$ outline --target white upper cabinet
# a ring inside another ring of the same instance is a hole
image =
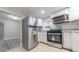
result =
[[[69,10],[69,14],[71,22],[73,20],[79,19],[79,7],[70,7]]]
[[[65,14],[69,14],[69,8],[65,8],[63,9],[58,11],[52,14],[50,17],[51,18],[58,16]]]
[[[61,15],[65,14],[69,14],[69,21],[73,21],[74,20],[79,19],[79,7],[68,7],[70,8],[66,8],[58,11],[52,14],[50,17],[51,18]]]

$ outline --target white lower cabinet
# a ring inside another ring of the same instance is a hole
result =
[[[38,42],[39,42],[43,39],[41,37],[41,33],[39,31],[38,34]]]
[[[63,47],[71,50],[77,52],[79,52],[79,30],[64,30],[63,33]]]
[[[72,39],[71,41],[72,51],[79,52],[79,32],[72,32],[71,40]]]
[[[38,42],[47,42],[47,32],[39,32],[38,35]]]
[[[70,49],[71,51],[71,32],[67,30],[63,31],[63,47],[67,49]]]

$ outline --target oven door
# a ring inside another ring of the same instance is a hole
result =
[[[53,42],[57,43],[62,44],[62,33],[47,33],[47,41],[49,42]]]

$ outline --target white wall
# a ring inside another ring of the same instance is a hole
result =
[[[14,20],[9,18],[1,17],[0,15],[0,22],[4,23],[4,38],[5,40],[10,39],[12,39],[21,38],[21,34],[22,36],[21,31],[22,33],[21,28],[21,22],[19,21]]]

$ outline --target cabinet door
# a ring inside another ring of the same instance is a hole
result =
[[[69,9],[69,13],[70,19],[71,21],[76,19],[79,18],[79,8],[77,7],[72,7],[70,8]]]
[[[39,42],[47,42],[47,32],[39,32],[38,39]]]
[[[63,10],[58,11],[50,16],[52,18],[58,16],[65,14],[69,14],[69,8],[64,8],[66,9],[61,9]]]
[[[79,33],[72,32],[71,40],[72,38],[71,42],[72,50],[78,52],[79,52]]]
[[[42,36],[42,40],[43,42],[47,42],[47,32],[44,32]]]
[[[42,36],[41,33],[42,32],[38,32],[38,42],[41,42],[42,41],[42,37],[40,36]]]
[[[71,33],[66,31],[63,33],[63,47],[69,49],[71,49]]]

